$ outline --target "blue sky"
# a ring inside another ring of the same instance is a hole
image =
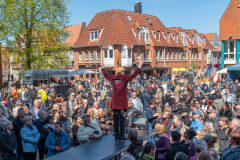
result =
[[[199,32],[204,33],[217,33],[219,36],[219,21],[231,0],[139,0],[142,4],[142,9],[144,14],[154,15],[158,17],[166,27],[182,27],[185,29],[195,29]],[[71,0],[71,2],[68,6],[72,13],[70,21],[70,25],[78,24],[85,21],[87,26],[97,12],[99,12],[114,9],[120,9],[124,10],[133,11],[136,0]]]

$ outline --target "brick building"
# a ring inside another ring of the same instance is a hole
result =
[[[115,9],[97,13],[83,32],[74,45],[75,53],[75,69],[85,69],[93,71],[95,67],[93,63],[93,58],[97,59],[96,65],[100,65],[103,61],[109,73],[115,73],[115,70],[120,66],[124,67],[127,71],[127,75],[137,68],[138,61],[143,58],[145,62],[142,68],[141,74],[145,73],[148,75],[156,75],[156,73],[171,73],[179,71],[185,71],[189,69],[190,65],[190,54],[196,58],[198,57],[199,71],[203,72],[207,65],[206,62],[207,57],[206,53],[213,48],[204,35],[199,33],[195,30],[185,30],[179,27],[171,28],[166,28],[160,20],[155,16],[139,13]],[[97,75],[92,74],[83,75],[83,78],[92,78]]]
[[[240,28],[240,0],[231,0],[231,1],[228,6],[220,20],[219,25],[220,29],[219,27],[220,32],[219,37],[220,41],[222,41],[222,56],[221,54],[222,60],[222,69],[228,66],[236,64],[236,62],[239,62],[239,52]]]

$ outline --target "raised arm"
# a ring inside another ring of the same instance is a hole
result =
[[[111,76],[107,74],[104,63],[101,64],[102,70],[102,72],[105,78],[109,81],[111,81]]]
[[[127,81],[130,81],[136,77],[138,73],[141,69],[142,65],[144,64],[144,60],[141,60],[139,63],[138,67],[135,71],[134,73],[129,76],[128,77]]]

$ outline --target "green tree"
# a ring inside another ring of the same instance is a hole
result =
[[[60,68],[68,66],[69,60],[64,53],[64,51],[69,51],[71,46],[63,42],[69,35],[69,33],[65,33],[64,29],[67,25],[69,23],[70,15],[71,14],[67,7],[70,0],[0,0],[0,38],[2,43],[7,46],[6,50],[2,51],[2,54],[11,59],[11,62],[14,67],[24,70],[34,69],[41,68],[39,69],[50,68]]]
[[[198,62],[196,60],[192,60],[190,64],[190,68],[191,68],[193,72],[197,70],[198,68]]]

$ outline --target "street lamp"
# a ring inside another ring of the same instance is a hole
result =
[[[213,66],[212,66],[210,70],[210,67],[212,63],[213,65],[212,59],[213,61],[213,56],[211,54],[208,58],[210,66],[209,67],[209,85],[210,91],[212,91],[211,86],[211,73],[210,75],[211,71],[211,70]]]
[[[95,74],[96,64],[97,60],[94,56],[93,60],[94,68],[94,76],[95,80],[97,80]]]

